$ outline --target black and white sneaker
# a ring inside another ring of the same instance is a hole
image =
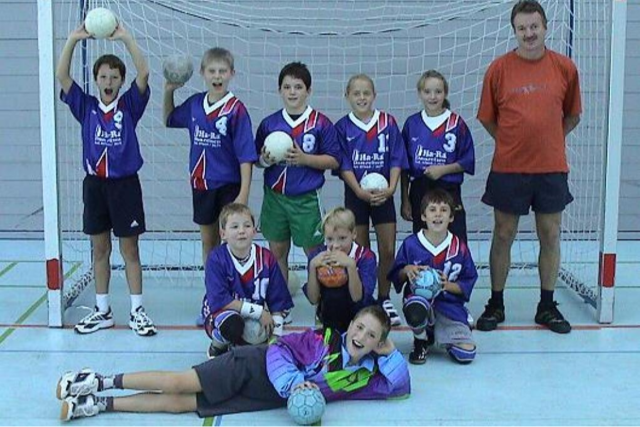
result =
[[[89,368],[85,368],[77,372],[68,372],[62,375],[58,382],[56,390],[56,395],[58,399],[62,400],[68,397],[77,397],[95,393],[99,391],[100,386],[101,376]]]
[[[98,413],[106,410],[106,406],[102,401],[92,394],[89,395],[69,397],[63,400],[60,415],[60,419],[64,421],[85,417],[89,417],[97,415]]]
[[[157,332],[156,327],[146,313],[143,307],[138,307],[134,313],[130,314],[129,327],[140,336],[154,336]]]
[[[290,324],[294,321],[293,320],[292,310],[283,310],[283,324],[286,325]]]
[[[89,334],[102,329],[112,328],[115,324],[111,308],[106,313],[98,311],[96,306],[94,310],[78,322],[74,328],[75,332],[81,334]]]
[[[409,361],[411,364],[420,365],[425,364],[427,360],[428,350],[429,345],[427,340],[425,340],[414,338],[414,347],[412,351],[409,356]]]
[[[401,320],[399,315],[396,309],[390,299],[388,297],[382,301],[381,305],[389,317],[392,326],[397,326],[401,325]]]

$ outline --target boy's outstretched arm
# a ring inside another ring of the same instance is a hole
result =
[[[77,28],[69,34],[68,38],[59,58],[56,73],[56,77],[60,83],[65,94],[68,94],[73,82],[73,80],[70,75],[71,61],[76,44],[80,41],[91,37],[82,24],[82,25]]]
[[[148,85],[149,69],[147,62],[145,58],[132,35],[124,27],[120,22],[116,30],[110,38],[110,40],[122,40],[130,54],[137,72],[136,83],[140,93],[145,93]]]

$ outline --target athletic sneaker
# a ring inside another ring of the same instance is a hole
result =
[[[82,334],[89,334],[102,329],[112,328],[115,324],[111,308],[105,313],[99,311],[97,307],[93,311],[78,322],[74,328],[75,332]]]
[[[498,324],[505,321],[505,311],[504,306],[496,306],[489,302],[485,307],[484,311],[478,319],[476,323],[476,328],[480,331],[491,331],[496,329]]]
[[[148,316],[142,306],[141,306],[136,309],[134,313],[130,314],[129,327],[140,336],[154,336],[157,332],[156,328],[153,323],[153,322]]]
[[[388,297],[382,301],[381,305],[382,307],[389,317],[392,326],[397,326],[401,325],[401,320],[399,314],[391,301]]]
[[[427,360],[428,348],[428,342],[425,340],[414,338],[414,347],[412,351],[409,356],[409,363],[419,365],[425,364]]]
[[[571,331],[571,324],[566,320],[564,318],[557,308],[558,303],[554,301],[549,304],[539,303],[537,307],[537,312],[535,316],[535,322],[548,328],[552,331],[561,334],[565,334]]]
[[[99,391],[100,380],[100,376],[90,369],[86,368],[78,372],[71,371],[63,374],[58,383],[56,393],[57,398],[61,400],[70,396],[74,397],[88,395]]]
[[[292,310],[283,310],[283,324],[286,325],[290,324],[294,321],[293,320]]]
[[[64,421],[68,421],[72,419],[94,416],[100,412],[106,410],[106,405],[97,399],[93,394],[90,394],[85,396],[69,397],[63,400],[60,415],[60,419]]]

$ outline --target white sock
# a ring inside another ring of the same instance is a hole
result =
[[[136,295],[132,294],[130,295],[131,303],[131,314],[135,314],[135,312],[138,308],[142,306],[142,302],[143,298],[141,294]]]
[[[109,300],[109,295],[107,294],[96,294],[96,305],[98,309],[98,311],[102,313],[106,313],[108,312],[110,307]]]

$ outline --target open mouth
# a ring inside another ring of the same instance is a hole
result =
[[[357,349],[363,349],[364,347],[365,346],[358,341],[354,339],[352,341],[352,345]]]
[[[223,85],[224,84],[215,82],[213,83],[212,84],[213,88],[217,89],[221,89],[223,86]]]
[[[104,93],[109,96],[113,94],[113,89],[107,88],[105,90],[104,88]]]

